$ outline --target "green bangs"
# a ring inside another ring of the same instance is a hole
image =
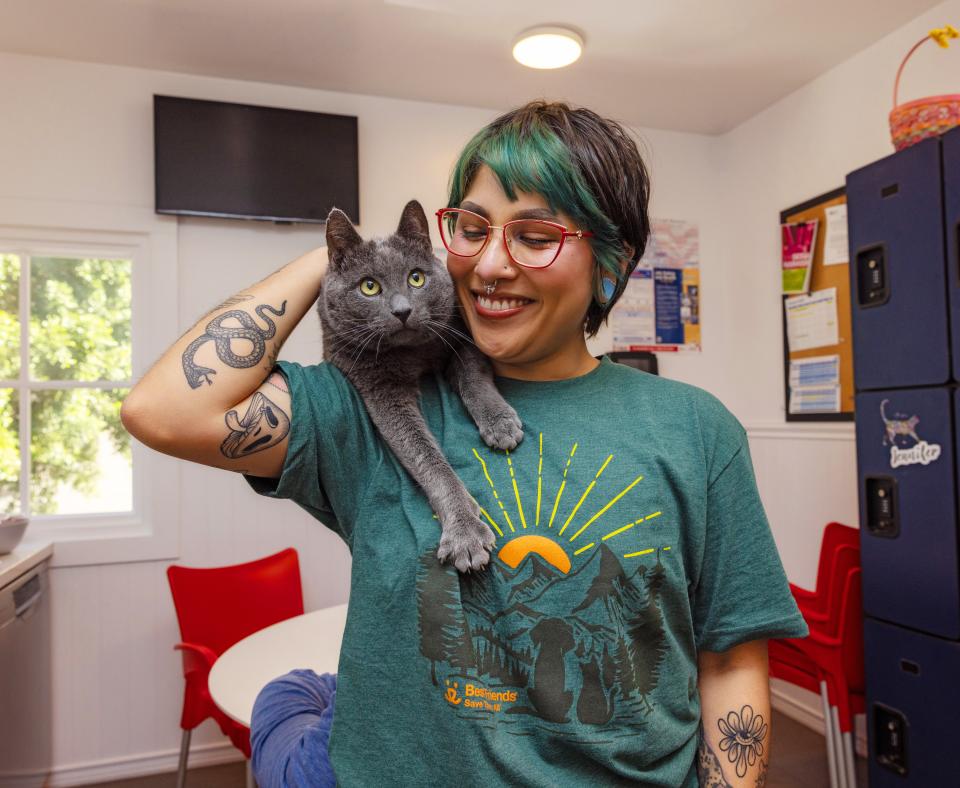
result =
[[[495,173],[504,191],[511,200],[517,199],[517,191],[542,194],[552,211],[562,211],[577,221],[577,228],[595,233],[590,240],[596,262],[619,278],[620,265],[624,252],[618,228],[602,211],[573,160],[567,147],[557,134],[543,122],[510,122],[500,125],[492,124],[475,135],[466,146],[455,165],[451,179],[449,206],[459,207],[478,168],[485,163]]]

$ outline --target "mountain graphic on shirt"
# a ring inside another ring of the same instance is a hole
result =
[[[451,677],[472,678],[490,686],[525,688],[528,703],[516,703],[506,713],[533,715],[552,723],[603,724],[613,719],[632,720],[653,710],[649,698],[657,684],[666,644],[659,599],[665,573],[659,559],[654,567],[641,566],[629,574],[615,553],[601,544],[581,566],[565,574],[531,552],[513,570],[495,561],[485,572],[463,575],[439,564],[431,550],[421,556],[417,582],[422,654],[431,661],[431,675],[437,682],[437,668]],[[456,713],[471,716],[471,710],[459,707]]]

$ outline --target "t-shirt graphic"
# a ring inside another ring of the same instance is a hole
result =
[[[496,538],[487,567],[464,575],[436,559],[441,527],[426,498],[376,432],[355,389],[329,363],[307,367],[279,362],[292,392],[290,444],[280,480],[248,479],[258,493],[292,499],[346,540],[353,558],[349,607],[338,669],[338,695],[328,751],[341,786],[525,786],[642,785],[660,788],[696,787],[695,759],[700,718],[696,652],[721,651],[753,638],[803,636],[807,631],[793,601],[757,491],[745,430],[719,400],[700,388],[633,370],[604,357],[592,371],[575,379],[539,382],[497,378],[497,386],[524,422],[524,440],[510,453],[485,447],[462,402],[440,373],[422,378],[420,407],[429,428]]]

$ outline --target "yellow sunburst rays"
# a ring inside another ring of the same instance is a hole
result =
[[[538,470],[537,493],[536,515],[535,526],[539,526],[541,502],[542,473],[543,457],[543,435],[541,431],[539,434],[539,455]]]
[[[564,490],[568,471],[570,467],[578,445],[575,441],[573,445],[570,455],[565,466],[560,487],[559,487],[549,522],[548,523],[548,528],[552,526],[558,507],[562,495]]]
[[[611,453],[605,460],[597,472],[594,478],[589,484],[581,497],[573,508],[563,525],[559,530],[558,535],[562,535],[583,503],[595,486],[597,481],[600,477],[607,466],[614,457]],[[572,541],[576,534],[569,540]]]
[[[493,481],[490,476],[485,462],[474,447],[473,452],[475,456],[480,463],[484,474],[492,490],[494,497],[497,502],[504,517],[505,521],[511,532],[515,532],[515,529],[503,504],[498,494]],[[499,528],[496,529],[501,535],[503,535]],[[489,515],[486,516],[490,519]]]
[[[506,450],[506,457],[510,476],[517,504],[519,515],[523,530],[527,528],[527,527],[519,491],[509,450]]]
[[[642,556],[656,552],[657,548],[650,548],[631,553],[625,554],[624,555],[625,558]],[[671,548],[668,546],[660,548],[664,551],[669,551]]]

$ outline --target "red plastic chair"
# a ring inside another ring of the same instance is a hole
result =
[[[830,705],[837,713],[834,748],[837,752],[838,785],[855,786],[855,765],[852,742],[855,715],[865,711],[861,577],[861,569],[857,566],[846,570],[838,608],[831,605],[829,630],[812,625],[810,635],[803,639],[785,639],[770,643],[771,675],[789,680],[796,678],[796,671],[816,675],[816,680],[827,687]],[[833,714],[826,724],[834,726]],[[796,681],[801,687],[811,685]],[[831,744],[828,737],[828,755]],[[845,552],[851,548],[839,548]]]
[[[303,601],[298,556],[296,549],[288,548],[279,553],[247,563],[213,568],[194,568],[175,565],[168,567],[167,574],[177,615],[182,641],[173,647],[182,651],[185,691],[180,726],[183,730],[177,786],[181,788],[185,782],[191,731],[211,716],[223,732],[249,761],[250,755],[249,728],[232,720],[217,707],[208,690],[208,675],[217,658],[231,646],[249,635],[277,622],[303,614]]]
[[[826,607],[829,599],[834,598],[831,594],[831,585],[837,577],[841,583],[844,575],[834,572],[833,563],[837,554],[837,549],[843,546],[859,547],[859,530],[837,522],[830,522],[825,526],[822,538],[815,590],[811,591],[790,583],[790,588],[798,605],[806,618],[814,620],[824,621],[826,617]]]

